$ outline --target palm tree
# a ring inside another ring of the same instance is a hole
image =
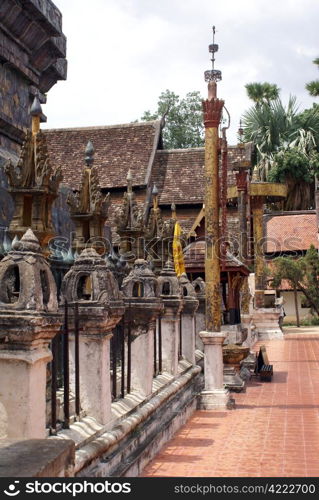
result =
[[[311,96],[318,97],[319,95],[319,80],[315,80],[306,84],[306,88]],[[312,62],[315,64],[318,66],[319,66],[319,58],[317,58]]]
[[[287,182],[289,189],[289,196],[286,201],[286,210],[314,208],[314,174],[319,171],[319,157],[318,153],[319,139],[319,106],[316,106],[299,114],[296,98],[291,96],[286,108],[278,97],[268,104],[255,105],[246,112],[243,117],[244,133],[244,140],[254,142],[256,149],[256,162],[255,173],[260,181]]]
[[[249,98],[254,101],[257,106],[260,106],[265,103],[269,105],[272,100],[278,99],[280,90],[276,84],[271,84],[267,82],[261,83],[255,82],[253,83],[249,83],[245,85],[246,90]]]

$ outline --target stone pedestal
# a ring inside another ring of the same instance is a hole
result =
[[[20,241],[16,240],[12,243],[12,250],[0,263],[0,402],[2,423],[8,428],[1,433],[9,438],[44,438],[46,434],[46,367],[52,356],[48,346],[50,342],[60,329],[60,317],[57,311],[57,292],[53,276],[46,260],[42,255],[39,242],[30,228],[23,236]]]
[[[177,375],[178,369],[179,345],[180,313],[182,306],[181,291],[179,281],[175,271],[173,262],[168,260],[165,265],[158,278],[158,286],[164,309],[160,319],[161,323],[162,347],[162,369],[167,372],[173,375]]]
[[[205,329],[205,297],[203,298],[199,298],[199,304],[195,317],[195,348],[201,351],[204,352],[204,345],[202,340],[200,337],[199,333]]]
[[[0,378],[1,382],[0,397],[6,413],[6,434],[8,438],[44,438],[46,434],[45,429],[45,418],[46,404],[45,400],[46,382],[46,366],[52,357],[49,349],[37,349],[37,352],[19,351],[4,351],[0,352]]]
[[[200,277],[197,277],[192,283],[199,303],[198,306],[195,317],[195,348],[203,352],[204,352],[204,345],[199,335],[200,332],[205,330],[206,326],[206,285],[204,280]]]
[[[179,337],[179,313],[183,302],[179,299],[171,299],[163,298],[164,312],[161,318],[162,349],[162,369],[173,375],[176,375],[178,371],[178,359]]]
[[[103,312],[92,307],[86,313],[80,309],[80,324],[81,328],[79,338],[80,389],[80,395],[81,409],[88,415],[96,419],[99,423],[104,424],[108,423],[111,419],[111,396],[110,373],[110,340],[112,336],[111,330],[115,323],[108,324],[103,317]],[[71,333],[69,346],[71,379],[74,385],[75,362],[74,359],[74,335]],[[121,313],[117,318],[120,319]]]
[[[201,331],[200,336],[204,344],[204,372],[205,386],[199,397],[199,408],[208,410],[215,409],[226,408],[229,400],[229,392],[224,389],[223,370],[223,359],[222,346],[225,339],[225,335],[219,332],[213,332]]]
[[[257,331],[258,339],[262,340],[273,339],[283,339],[283,333],[279,326],[279,317],[280,313],[277,309],[273,308],[261,308],[254,310],[252,320],[255,325]]]
[[[136,390],[147,396],[151,394],[154,371],[154,336],[156,319],[163,310],[163,306],[160,298],[158,297],[159,293],[158,281],[154,274],[151,270],[148,262],[142,259],[137,259],[130,273],[123,281],[122,288],[125,298],[126,311],[125,312],[125,322],[130,325],[131,337],[131,389]]]
[[[111,391],[110,368],[110,340],[112,337],[112,331],[120,320],[124,312],[124,306],[123,302],[114,300],[104,308],[101,304],[85,302],[79,303],[79,354],[80,376],[80,397],[81,409],[88,415],[94,418],[103,425],[108,423],[111,419]],[[75,368],[75,344],[73,326],[74,323],[73,318],[74,310],[70,302],[70,325],[69,329],[70,335],[69,347],[70,357],[70,370],[72,384],[74,388]]]
[[[51,361],[52,355],[48,347],[49,340],[56,334],[60,326],[57,315],[47,319],[34,316],[26,317],[0,314],[0,385],[1,419],[0,423],[3,437],[21,439],[42,438],[46,437],[46,375],[47,363]]]
[[[151,395],[153,380],[154,372],[154,334],[156,326],[156,320],[162,309],[162,304],[159,298],[151,297],[149,298],[137,298],[125,299],[126,306],[125,318],[125,322],[130,322],[131,326],[131,390],[137,390],[145,396]]]
[[[149,326],[149,328],[144,333],[136,335],[137,331],[133,329],[132,334],[133,340],[131,346],[131,364],[132,368],[131,377],[131,386],[132,390],[136,390],[146,396],[150,395],[152,391],[152,387],[154,372],[154,336],[155,322],[153,321]]]
[[[182,325],[182,354],[187,360],[193,364],[195,364],[195,313],[198,307],[198,300],[192,297],[184,297],[183,303],[183,307],[181,319]]]

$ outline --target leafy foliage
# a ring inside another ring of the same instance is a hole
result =
[[[265,103],[269,105],[271,101],[277,99],[279,96],[280,89],[278,88],[276,84],[271,84],[267,82],[261,83],[255,82],[253,83],[249,83],[245,85],[248,97],[256,103],[257,107]]]
[[[306,84],[306,88],[311,96],[318,97],[319,95],[319,80],[315,80]],[[317,58],[312,62],[319,67],[319,58]]]
[[[183,100],[176,94],[169,90],[165,90],[159,97],[157,109],[154,113],[146,110],[140,120],[144,121],[155,120],[164,117],[165,121],[165,126],[163,132],[164,147],[168,149],[180,148],[197,147],[203,146],[204,142],[204,131],[202,111],[202,98],[199,91],[188,92]]]
[[[310,305],[313,312],[315,312],[319,317],[319,254],[315,247],[312,244],[305,256],[297,260],[290,257],[280,257],[273,260],[272,279],[272,285],[277,289],[280,285],[282,280],[284,279],[288,281],[293,289],[300,289]]]
[[[291,96],[285,107],[279,97],[252,107],[243,115],[244,135],[244,140],[254,142],[256,149],[256,159],[255,174],[258,180],[274,182],[284,182],[288,184],[288,196],[285,202],[285,210],[299,210],[313,208],[314,204],[314,177],[319,171],[319,157],[318,153],[319,139],[319,106],[315,105],[312,108],[299,113],[295,97]]]

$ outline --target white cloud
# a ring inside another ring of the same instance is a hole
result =
[[[206,85],[203,79],[203,72],[211,67],[207,48],[212,39],[211,27],[214,23],[217,29],[216,40],[220,47],[216,60],[216,68],[223,70],[223,79],[219,86],[218,95],[224,99],[232,117],[232,125],[229,136],[229,143],[236,143],[236,133],[240,116],[250,104],[245,94],[244,84],[251,81],[268,81],[279,84],[284,101],[291,94],[297,95],[298,101],[305,107],[313,103],[304,88],[306,82],[318,77],[312,61],[318,55],[318,28],[319,2],[315,0],[282,0],[276,3],[265,0],[225,0],[218,2],[211,0],[92,0],[53,0],[63,14],[63,29],[68,39],[67,56],[69,63],[68,78],[66,82],[59,82],[50,90],[45,111],[48,117],[47,128],[125,123],[140,117],[146,109],[155,109],[159,94],[167,88],[183,96],[189,91],[198,90],[206,96]]]

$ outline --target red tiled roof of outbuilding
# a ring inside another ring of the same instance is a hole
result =
[[[278,215],[273,215],[266,216],[266,237],[267,239],[265,253],[272,253],[292,251],[303,251],[308,249],[312,243],[318,249],[318,233],[316,221],[316,216],[315,212],[310,212],[306,213],[298,213]]]

